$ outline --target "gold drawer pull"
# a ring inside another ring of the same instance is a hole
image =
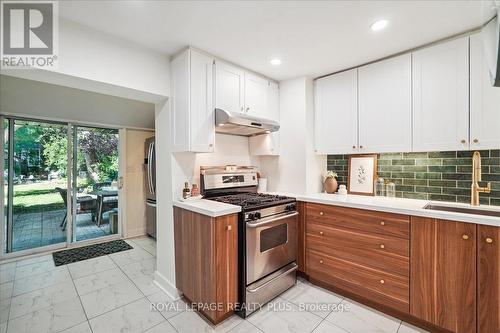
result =
[[[323,233],[325,232],[321,231],[318,233],[322,236],[325,234]]]
[[[380,280],[381,285],[382,284],[385,284],[385,280],[381,279],[383,280]]]
[[[385,245],[384,244],[380,244],[380,248],[383,249],[385,248]]]
[[[488,237],[488,238],[485,239],[486,243],[490,244],[493,243],[493,239]]]
[[[382,226],[386,225],[385,224],[385,221],[381,221],[380,224]]]
[[[323,264],[324,262],[321,258],[319,261],[320,264]]]
[[[466,234],[462,235],[462,237],[464,240],[468,240],[469,238],[470,237]]]
[[[324,212],[322,211],[318,214],[321,216],[325,215],[324,214]]]
[[[226,228],[227,231],[231,231],[232,230],[232,226],[230,225],[229,224]]]

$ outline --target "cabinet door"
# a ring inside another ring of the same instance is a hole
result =
[[[348,71],[322,78],[315,81],[315,103],[314,107],[315,111],[315,144],[317,153],[322,154],[343,154],[356,153],[358,144],[357,117],[357,69],[353,69]]]
[[[244,112],[244,72],[237,68],[222,62],[216,62],[216,107],[231,112]]]
[[[191,147],[190,151],[197,152],[214,152],[215,123],[213,97],[213,63],[214,59],[208,56],[191,50],[191,64],[190,68],[191,72],[190,83],[190,109],[191,113],[190,118],[190,127]]]
[[[488,68],[483,53],[483,45],[481,33],[470,36],[470,129],[471,149],[500,149],[500,88],[491,86]]]
[[[238,219],[237,214],[218,216],[215,221],[215,228],[216,238],[214,243],[215,249],[215,265],[213,268],[216,272],[216,303],[220,305],[216,313],[215,323],[227,318],[227,314],[234,311],[234,305],[238,300]]]
[[[477,239],[478,253],[478,282],[477,294],[478,298],[478,333],[496,332],[500,332],[500,227],[482,225],[478,225],[478,235]]]
[[[411,54],[407,54],[358,68],[359,100],[359,138],[360,152],[395,152],[411,150]]]
[[[417,51],[413,55],[413,113],[414,117],[413,140],[413,151],[432,151],[463,150],[469,148],[468,134],[469,126],[469,37],[465,37]]]
[[[417,217],[412,217],[411,223],[410,282],[410,314],[453,332],[472,333],[476,331],[476,224],[464,223]]]
[[[269,82],[268,80],[250,73],[245,73],[245,96],[245,112],[257,117],[266,118],[270,118],[268,114],[268,102]]]
[[[190,92],[189,94],[190,86],[189,72],[190,64],[190,50],[186,50],[181,54],[171,61],[171,106],[172,110],[171,115],[171,134],[172,148],[174,152],[185,151],[189,151],[190,147],[190,125],[189,121],[190,117]]]
[[[279,155],[280,147],[280,131],[251,137],[249,139],[250,155]],[[278,84],[274,82],[270,82],[268,89],[268,113],[266,118],[280,122],[279,95],[279,88]]]

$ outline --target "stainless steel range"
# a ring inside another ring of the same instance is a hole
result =
[[[245,317],[292,286],[296,283],[297,257],[297,233],[298,215],[295,198],[283,196],[257,193],[258,182],[256,169],[252,167],[244,167],[229,166],[225,167],[201,167],[201,191],[205,198],[216,201],[241,206],[243,211],[239,214],[238,243],[239,273],[239,292],[240,306],[237,312],[240,316]]]

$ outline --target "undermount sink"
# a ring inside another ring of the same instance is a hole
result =
[[[452,212],[464,213],[466,214],[481,215],[485,216],[500,217],[500,211],[496,211],[486,210],[478,208],[457,207],[455,206],[448,206],[436,204],[427,204],[423,209],[434,210]]]

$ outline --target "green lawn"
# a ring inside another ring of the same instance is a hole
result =
[[[60,194],[54,189],[57,187],[66,188],[66,180],[56,180],[54,181],[46,181],[30,184],[26,184],[14,185],[13,212],[14,214],[58,210],[65,209],[65,205]]]

